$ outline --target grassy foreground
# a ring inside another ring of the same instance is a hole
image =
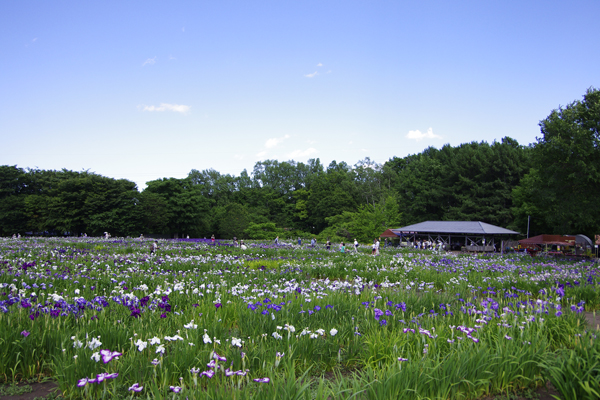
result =
[[[137,239],[0,239],[0,378],[8,383],[49,376],[56,380],[65,398],[313,399],[476,399],[488,395],[533,389],[550,380],[565,399],[600,398],[600,347],[595,331],[588,331],[583,312],[599,309],[599,266],[589,261],[565,262],[519,255],[459,255],[391,249],[374,258],[367,249],[354,253],[252,243],[244,251],[227,243],[198,240],[162,240],[157,255],[149,255],[148,244]]]

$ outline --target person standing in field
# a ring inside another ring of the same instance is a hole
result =
[[[358,252],[357,248],[358,249],[359,244],[356,238],[355,237],[354,244],[354,250],[356,254]]]
[[[215,244],[215,236],[216,235],[212,234],[211,239],[212,244]]]
[[[278,235],[275,239],[274,243],[276,244],[274,245],[278,245],[279,244],[279,240]]]
[[[155,254],[159,247],[158,246],[158,241],[156,240],[151,244],[150,249],[150,255]]]
[[[340,247],[340,253],[343,254],[345,253],[345,246],[344,242],[341,242]]]
[[[376,239],[375,250],[376,248],[376,255],[380,254],[379,253],[380,243],[379,239]]]
[[[302,241],[300,237],[298,237],[298,242],[297,242],[299,247],[300,245],[301,247],[302,242],[301,244]]]
[[[326,250],[328,250],[329,251],[331,247],[331,243],[328,237],[326,244]]]

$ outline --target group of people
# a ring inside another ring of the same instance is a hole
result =
[[[245,245],[243,240],[240,240],[238,243],[237,237],[234,237],[233,239],[233,243],[234,247],[240,247],[241,250],[246,250],[247,248],[247,246]]]
[[[372,255],[379,255],[380,242],[378,238],[373,240],[372,251]],[[247,250],[247,247],[241,239],[238,243],[237,237],[233,237],[233,243],[234,247],[239,247],[243,250]],[[158,244],[158,240],[156,240],[150,244],[150,254],[154,256],[159,248]],[[340,242],[339,249],[340,253],[346,253],[346,245],[344,242]],[[354,252],[358,253],[359,242],[355,239],[353,243]],[[329,238],[326,242],[326,249],[331,251],[332,244]],[[315,247],[317,243],[317,239],[313,238],[311,240],[311,247]],[[277,236],[274,242],[277,246],[279,243],[279,237]],[[302,241],[301,238],[298,238],[298,245],[301,245]],[[210,241],[215,242],[215,237],[213,234]],[[142,234],[139,238],[143,241],[144,237]]]
[[[380,242],[378,238],[373,240],[372,251],[372,255],[379,255]],[[344,241],[339,244],[338,250],[342,253],[346,253],[346,245]],[[356,254],[360,245],[356,238],[355,238],[352,246]],[[331,250],[332,244],[329,238],[328,238],[325,244],[326,250]],[[317,239],[313,238],[311,240],[311,247],[315,247],[317,243]],[[298,246],[302,246],[302,239],[298,236]],[[279,244],[279,239],[278,236],[275,240],[275,244]]]
[[[439,240],[437,242],[433,241],[425,240],[418,240],[414,242],[413,246],[415,249],[434,250],[440,250],[444,248],[444,247],[443,243]]]

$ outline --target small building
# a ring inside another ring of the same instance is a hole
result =
[[[519,241],[519,245],[532,253],[537,253],[538,251],[542,251],[552,255],[566,254],[573,255],[582,255],[592,249],[592,242],[586,235],[548,235],[544,234],[529,238],[520,240]]]
[[[448,250],[459,250],[483,252],[491,252],[499,250],[503,250],[503,241],[510,236],[520,234],[514,231],[479,221],[427,221],[391,230],[391,231],[403,240],[413,244],[418,241],[426,240],[432,243],[440,243]],[[500,248],[496,247],[500,244]]]

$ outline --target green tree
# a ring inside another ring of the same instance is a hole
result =
[[[210,201],[202,195],[202,185],[194,184],[191,179],[166,178],[147,182],[147,187],[144,192],[153,193],[162,199],[166,206],[164,212],[168,219],[165,230],[159,233],[182,237],[186,235],[197,236],[204,235],[209,230],[208,223],[208,213],[210,206]]]
[[[326,218],[329,225],[320,235],[321,240],[328,237],[349,240],[357,239],[362,243],[367,243],[378,237],[386,230],[390,228],[396,228],[400,226],[401,215],[396,198],[390,195],[381,202],[376,204],[362,204],[356,212],[345,211],[341,214]]]
[[[530,186],[522,186],[515,191],[515,199],[521,202],[516,206],[521,209],[521,218],[533,205],[538,212],[539,217],[544,219],[543,225],[552,231],[543,233],[570,234],[583,233],[589,236],[600,233],[600,220],[598,216],[600,212],[600,130],[600,89],[589,88],[581,101],[575,101],[568,105],[552,111],[548,117],[540,122],[542,137],[538,138],[532,149],[532,161],[534,169],[523,183]]]
[[[262,240],[274,240],[278,236],[283,235],[283,229],[277,228],[275,223],[269,222],[257,224],[255,223],[250,223],[248,227],[244,232],[247,238],[251,239]]]
[[[245,238],[244,231],[248,228],[249,222],[249,213],[246,206],[236,203],[231,203],[223,208],[224,213],[219,220],[218,233],[220,238],[232,239],[234,237]]]
[[[22,169],[15,166],[6,166],[0,166],[0,235],[11,235],[17,233],[24,233],[24,230],[27,225],[27,217],[25,200],[29,181],[27,174]]]

